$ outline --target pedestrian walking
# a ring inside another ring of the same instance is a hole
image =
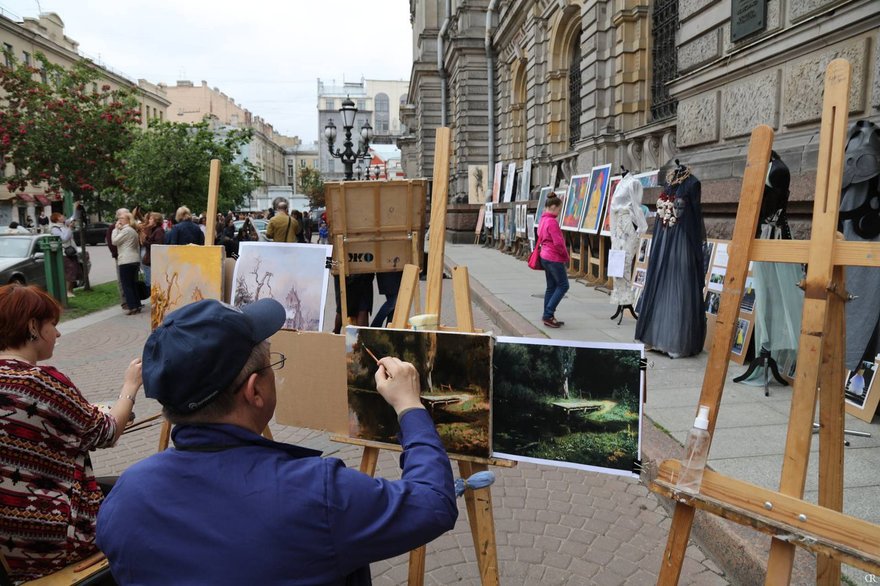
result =
[[[88,402],[70,379],[56,369],[37,364],[52,358],[59,332],[56,327],[61,315],[61,307],[53,298],[37,287],[14,284],[0,287],[0,386],[3,390],[3,408],[0,416],[3,432],[0,436],[0,484],[3,488],[3,511],[0,526],[0,549],[8,569],[8,579],[17,584],[49,574],[95,553],[96,518],[107,484],[101,485],[94,475],[89,454],[96,448],[113,447],[130,418],[141,382],[141,359],[130,361],[120,395],[108,413]]]
[[[276,242],[296,242],[299,225],[288,213],[288,202],[282,198],[276,199],[275,210],[275,214],[269,221],[267,226],[266,235],[268,238]]]
[[[306,241],[304,234],[304,230],[303,223],[304,225],[303,214],[298,210],[294,210],[291,214],[293,218],[297,225],[296,240],[297,243],[305,243]]]
[[[309,212],[305,211],[303,214],[303,228],[305,240],[306,243],[311,243],[312,239],[312,232],[313,226],[311,218]]]
[[[329,244],[329,227],[326,222],[322,220],[319,226],[318,235],[319,233],[319,237],[318,244]]]
[[[547,198],[544,211],[541,217],[538,229],[538,245],[540,249],[541,263],[545,271],[546,287],[542,320],[545,326],[552,328],[560,328],[565,323],[556,319],[555,314],[558,305],[563,298],[569,287],[566,265],[569,261],[569,257],[558,221],[558,215],[561,208],[561,200],[554,195]]]
[[[180,245],[191,244],[204,245],[205,241],[204,234],[197,224],[193,223],[191,211],[186,206],[182,206],[175,212],[175,224],[170,231],[166,231],[165,244],[172,245]]]

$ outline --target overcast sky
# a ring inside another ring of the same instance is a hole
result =
[[[57,13],[65,24],[65,34],[79,43],[81,53],[133,78],[171,85],[184,78],[198,84],[204,79],[256,115],[261,116],[283,134],[297,135],[306,142],[317,140],[317,81],[375,79],[408,80],[412,61],[412,39],[408,0],[242,0],[152,0],[146,3],[127,0],[0,0],[0,8],[21,17],[36,17],[40,11]]]

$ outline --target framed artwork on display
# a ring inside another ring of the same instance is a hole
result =
[[[580,227],[580,231],[592,234],[597,234],[600,230],[608,192],[611,168],[610,164],[594,167],[591,172],[589,194],[586,200],[585,207],[585,212],[582,217]]]
[[[726,274],[726,268],[714,266],[711,270],[707,286],[709,290],[720,292],[723,288]]]
[[[521,175],[520,190],[519,194],[517,198],[520,201],[527,201],[530,199],[531,189],[531,175],[532,163],[531,159],[525,159],[523,163],[523,167]]]
[[[633,284],[642,288],[645,284],[646,278],[646,268],[636,268],[634,275]]]
[[[535,231],[536,224],[535,223],[535,216],[532,214],[528,214],[526,222],[527,232],[527,236],[529,241],[530,247],[530,251],[534,249],[535,245],[536,236]]]
[[[640,240],[639,247],[637,255],[637,264],[644,264],[648,262],[650,255],[651,238],[644,237]]]
[[[880,399],[880,391],[876,382],[878,367],[880,367],[880,355],[878,355],[873,362],[862,361],[854,371],[847,371],[844,389],[846,412],[862,420],[870,423],[875,415]]]
[[[705,313],[713,316],[717,316],[720,303],[720,293],[711,290],[707,291],[705,299]]]
[[[742,318],[738,318],[734,338],[734,343],[731,352],[738,356],[743,356],[748,346],[751,323],[747,320]]]
[[[512,162],[508,164],[507,173],[504,186],[504,195],[503,202],[508,203],[512,201],[514,191],[516,171],[516,162]]]
[[[711,241],[707,241],[704,246],[703,250],[704,264],[704,273],[708,273],[709,267],[713,265],[711,263],[714,250],[715,246],[715,242]]]
[[[503,162],[497,162],[494,167],[492,195],[492,202],[497,203],[500,201],[503,171]]]
[[[491,230],[494,225],[494,209],[493,211],[494,204],[491,202],[487,202],[484,207],[485,211],[485,224],[486,228]]]
[[[753,278],[750,276],[746,278],[744,290],[740,308],[742,312],[748,313],[750,314],[754,312],[755,301],[756,297],[754,287]]]
[[[550,173],[550,179],[549,183],[551,190],[556,188],[557,178],[558,178],[559,164],[557,163],[552,163]]]
[[[659,170],[655,170],[642,173],[635,175],[635,178],[639,180],[643,187],[644,188],[658,187],[659,174]]]
[[[560,226],[562,230],[574,231],[578,231],[584,212],[589,191],[590,177],[589,173],[572,177],[567,192],[560,217]]]
[[[544,210],[546,203],[547,198],[552,191],[552,187],[543,187],[540,192],[537,207],[535,214],[535,224],[536,226],[540,223],[540,218]]]
[[[619,175],[611,177],[609,185],[608,194],[605,204],[605,209],[603,215],[602,228],[600,232],[600,236],[611,236],[610,217],[610,205],[616,189],[623,176]]]
[[[485,204],[488,187],[488,165],[468,165],[468,204]]]
[[[491,202],[487,202],[485,205],[481,206],[479,212],[477,221],[475,229],[475,234],[479,235],[482,231],[482,227],[483,228],[486,221],[486,210],[488,205],[491,205]]]

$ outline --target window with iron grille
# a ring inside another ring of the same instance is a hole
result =
[[[678,0],[656,0],[652,17],[652,36],[653,42],[652,55],[653,59],[651,112],[653,120],[662,120],[675,116],[677,109],[677,101],[670,97],[668,83],[677,76],[677,58],[675,37],[678,26]]]
[[[581,126],[580,121],[582,106],[580,91],[581,89],[581,62],[580,33],[575,35],[575,40],[571,55],[571,59],[569,71],[569,147],[573,148],[575,144],[581,137]]]

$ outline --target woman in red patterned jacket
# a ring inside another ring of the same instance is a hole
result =
[[[95,520],[103,495],[94,476],[88,452],[92,449],[114,445],[129,419],[141,381],[140,359],[133,360],[127,369],[120,396],[108,414],[89,403],[69,379],[54,368],[36,364],[52,357],[56,341],[60,334],[57,329],[61,308],[53,298],[37,287],[14,284],[0,287],[0,551],[8,563],[12,580],[18,582],[43,576],[94,553]]]

